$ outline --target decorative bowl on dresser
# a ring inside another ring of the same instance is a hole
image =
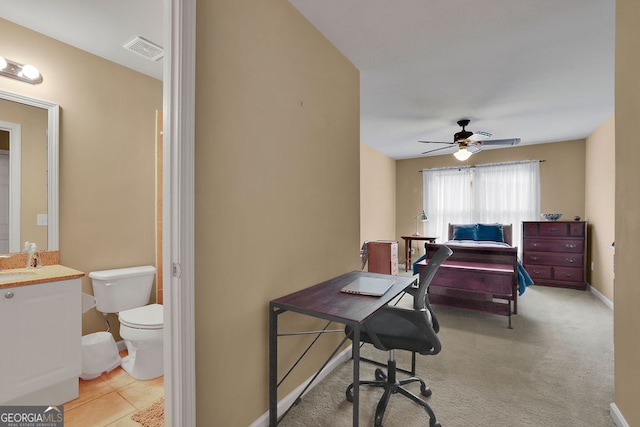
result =
[[[523,225],[523,263],[525,268],[534,281],[536,285],[542,285],[573,288],[586,291],[587,239],[587,232],[586,221],[524,221]]]

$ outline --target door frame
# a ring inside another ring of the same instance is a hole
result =
[[[164,322],[165,421],[167,426],[196,427],[195,333],[194,296],[194,207],[195,85],[196,0],[164,0],[164,44],[165,52],[163,86],[163,152],[164,164],[163,185],[163,232]]]
[[[20,232],[21,226],[21,124],[3,121],[0,121],[0,130],[9,132],[9,182],[10,186],[9,193],[9,252],[19,252],[21,248],[20,244],[21,240]]]

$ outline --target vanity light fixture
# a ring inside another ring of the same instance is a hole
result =
[[[0,75],[6,77],[33,84],[40,84],[43,80],[42,76],[35,66],[27,64],[25,65],[12,61],[0,56]]]

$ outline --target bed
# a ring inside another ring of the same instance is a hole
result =
[[[454,251],[450,258],[443,263],[430,284],[429,299],[431,303],[508,316],[509,328],[512,328],[511,315],[517,313],[517,300],[533,282],[518,259],[517,248],[512,245],[512,224],[449,224],[449,239],[445,244]],[[420,271],[442,244],[426,243],[424,257],[416,262],[414,271]]]

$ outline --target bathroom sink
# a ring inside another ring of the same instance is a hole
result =
[[[28,278],[34,275],[34,273],[32,272],[19,272],[3,271],[5,272],[0,272],[0,282],[3,282],[23,279]]]

